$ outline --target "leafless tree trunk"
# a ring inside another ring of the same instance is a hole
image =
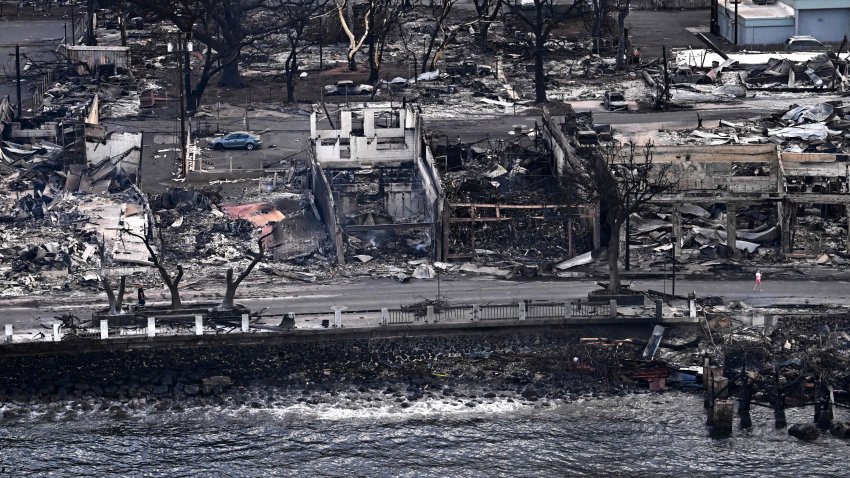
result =
[[[121,42],[121,46],[127,46],[127,42],[128,38],[126,24],[127,18],[126,9],[123,1],[118,3],[117,14],[120,33]]]
[[[441,48],[437,48],[437,52],[434,51],[438,36],[442,31],[445,35],[444,23],[452,11],[453,7],[457,0],[444,0],[441,6],[434,16],[435,23],[431,32],[430,32],[428,44],[422,58],[421,73],[425,73],[434,69],[440,52]],[[443,47],[446,45],[443,42]],[[432,52],[434,55],[432,59]]]
[[[618,71],[622,71],[626,64],[625,59],[626,49],[625,22],[629,12],[630,4],[630,0],[624,0],[624,3],[618,7],[618,41],[616,63],[616,68]]]
[[[176,310],[182,308],[182,303],[178,288],[184,272],[182,266],[178,264],[176,273],[173,277],[163,264],[160,258],[150,244],[149,240],[145,237],[128,230],[125,230],[126,233],[142,240],[150,256],[151,261],[169,290],[171,298],[171,310]]]
[[[476,12],[476,20],[478,24],[478,39],[481,49],[485,51],[489,49],[488,40],[488,34],[490,26],[499,15],[501,8],[501,0],[473,0]]]
[[[364,32],[358,41],[354,32],[349,23],[353,23],[353,14],[346,20],[345,10],[348,5],[350,0],[344,0],[342,4],[337,0],[333,0],[336,5],[341,26],[349,40],[349,44],[347,56],[349,71],[356,71],[356,61],[355,57],[357,52],[362,48],[369,34],[370,28],[370,19],[373,5],[370,0],[369,7],[364,18]]]
[[[125,290],[126,276],[121,276],[119,284],[119,288],[116,294],[109,279],[105,275],[101,275],[100,278],[107,295],[109,303],[109,315],[119,315],[122,313],[123,301]]]
[[[574,0],[569,6],[557,5],[554,0],[533,0],[533,11],[526,10],[520,3],[509,0],[501,0],[505,8],[524,24],[531,36],[527,43],[531,50],[534,58],[534,76],[535,100],[538,104],[547,102],[546,93],[546,81],[544,67],[546,52],[546,44],[554,27],[567,18],[582,0]]]
[[[609,294],[618,294],[621,289],[619,263],[620,246],[619,241],[620,231],[627,217],[631,214],[643,210],[656,195],[674,188],[677,182],[672,173],[672,163],[657,164],[653,162],[654,143],[648,142],[639,150],[633,142],[625,145],[617,144],[596,147],[575,158],[566,157],[570,173],[563,176],[563,181],[576,190],[580,201],[590,204],[600,204],[604,210],[610,234],[608,241]]]
[[[383,64],[383,58],[386,45],[389,36],[395,29],[400,17],[404,10],[404,3],[396,0],[373,0],[373,6],[369,23],[371,27],[367,41],[369,58],[370,72],[369,83],[374,84],[380,80],[380,71]]]
[[[228,269],[226,275],[226,289],[223,301],[218,308],[220,310],[232,310],[234,307],[235,294],[238,287],[241,283],[252,271],[255,267],[263,258],[265,250],[264,243],[265,239],[271,235],[271,232],[258,238],[258,253],[250,253],[253,257],[251,262],[245,270],[234,280],[233,276],[234,274],[233,268]]]

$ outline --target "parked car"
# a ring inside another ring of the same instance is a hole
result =
[[[243,131],[239,131],[237,132],[233,132],[221,137],[214,138],[209,144],[210,148],[219,151],[226,149],[241,148],[252,150],[262,147],[262,141],[259,136]]]
[[[606,91],[603,98],[603,104],[608,111],[625,111],[629,108],[623,92],[619,91]]]
[[[813,37],[808,35],[799,35],[795,36],[791,36],[786,40],[785,45],[787,51],[804,51],[809,52],[828,51],[830,47],[828,47]]]
[[[374,88],[370,85],[361,84],[357,84],[350,80],[340,80],[334,85],[329,85],[325,86],[325,95],[329,96],[338,95],[364,95],[371,94]]]

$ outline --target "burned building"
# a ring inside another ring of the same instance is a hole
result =
[[[631,246],[642,251],[667,253],[672,249],[671,242],[676,241],[676,257],[709,260],[725,257],[763,259],[804,258],[829,251],[833,253],[850,251],[846,231],[850,228],[847,155],[840,152],[825,153],[788,151],[792,147],[779,145],[790,127],[800,129],[806,126],[792,126],[787,128],[770,130],[761,144],[732,144],[731,139],[721,144],[693,144],[655,145],[652,149],[652,162],[660,164],[671,164],[670,171],[677,180],[676,189],[655,195],[646,214],[633,214],[629,235],[638,240]],[[553,149],[560,174],[569,174],[570,159],[580,156],[581,147],[578,136],[565,134],[567,119],[555,119],[546,114],[543,119],[545,136]],[[810,238],[813,234],[833,239],[829,245]],[[699,130],[698,137],[720,138],[717,133]],[[626,231],[622,231],[621,243],[626,242]],[[746,133],[743,128],[737,133],[742,136]]]
[[[350,257],[393,253],[442,259],[440,243],[443,192],[434,167],[433,157],[422,137],[422,127],[419,114],[409,107],[395,105],[365,104],[361,107],[341,108],[335,116],[321,118],[315,111],[311,117],[311,185],[318,211],[334,243],[338,262],[343,263]]]
[[[524,131],[517,129],[509,140],[486,139],[472,144],[434,144],[446,194],[446,210],[443,247],[445,258],[452,260],[475,260],[486,262],[511,261],[526,265],[545,264],[566,257],[571,257],[592,247],[592,234],[588,219],[593,216],[591,211],[575,203],[569,192],[560,186],[550,152],[539,139],[538,130]]]

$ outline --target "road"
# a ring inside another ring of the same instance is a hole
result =
[[[587,293],[596,288],[595,282],[589,281],[543,280],[533,281],[512,281],[481,277],[465,277],[438,281],[413,281],[403,284],[390,279],[357,278],[345,283],[323,285],[307,284],[276,285],[267,283],[250,284],[240,289],[237,301],[255,310],[268,309],[268,314],[321,312],[328,311],[331,305],[345,305],[351,310],[376,310],[382,307],[395,307],[437,297],[438,286],[442,298],[457,304],[473,304],[504,303],[520,299],[541,300],[563,300],[587,297]],[[761,307],[785,304],[850,304],[847,298],[848,283],[840,281],[828,282],[806,281],[771,281],[766,277],[763,292],[752,291],[752,283],[745,281],[703,281],[677,280],[676,290],[680,296],[695,290],[699,296],[720,296],[728,300],[742,300],[751,305]],[[69,312],[81,317],[89,316],[93,310],[106,304],[105,294],[83,295],[78,292],[61,295],[43,296],[36,299],[29,297],[3,300],[4,310],[0,323],[13,323],[17,329],[36,328],[40,318],[51,318],[56,314]],[[211,301],[220,295],[221,290],[204,287],[199,290],[186,289],[183,293],[184,301],[202,300]],[[633,282],[633,288],[643,290],[671,291],[670,281],[648,280]],[[149,303],[163,303],[168,301],[166,292],[151,290],[148,294]],[[134,294],[128,293],[127,301],[134,299]]]

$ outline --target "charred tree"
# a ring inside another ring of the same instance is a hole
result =
[[[367,10],[363,18],[364,26],[362,36],[358,39],[352,27],[355,19],[353,12],[353,0],[344,0],[341,4],[339,0],[334,0],[337,11],[340,24],[345,34],[349,40],[349,44],[347,54],[348,67],[349,71],[356,71],[357,67],[356,62],[356,54],[361,50],[369,35],[370,29],[370,21],[372,14],[373,0],[367,2]],[[350,12],[346,16],[346,10]]]
[[[175,24],[185,37],[191,34],[192,38],[202,43],[204,48],[199,49],[205,56],[204,63],[191,96],[197,104],[211,80],[218,74],[219,85],[227,87],[241,87],[246,85],[239,68],[239,61],[244,48],[280,30],[281,26],[270,13],[280,8],[282,4],[286,4],[291,0],[123,0],[145,14],[147,21],[169,21]]]
[[[654,144],[650,141],[639,148],[633,141],[626,144],[615,143],[586,149],[582,155],[567,158],[570,174],[564,176],[564,182],[578,193],[581,202],[600,206],[604,213],[604,219],[610,231],[608,242],[609,294],[618,294],[621,289],[619,262],[619,243],[620,232],[628,216],[644,209],[655,196],[675,188],[677,182],[673,176],[671,163],[657,164],[653,162]]]
[[[546,53],[546,43],[550,39],[553,28],[565,20],[583,0],[575,0],[568,6],[555,4],[555,0],[533,0],[533,4],[528,5],[510,0],[501,0],[505,8],[527,29],[526,41],[534,59],[534,76],[535,100],[538,104],[547,102],[546,93],[546,78],[544,68]]]
[[[149,239],[146,237],[128,230],[123,230],[129,235],[142,240],[150,256],[150,260],[159,273],[163,281],[169,290],[171,299],[171,310],[177,310],[182,307],[182,303],[179,292],[179,284],[182,279],[184,271],[182,265],[177,265],[175,274],[173,276],[164,265],[160,256],[154,250],[150,243]]]
[[[126,276],[121,276],[117,293],[117,295],[108,277],[102,274],[100,278],[108,298],[109,306],[108,315],[119,315],[122,313],[123,301],[125,290]]]
[[[372,25],[367,38],[370,71],[369,84],[376,84],[380,78],[380,72],[383,62],[384,53],[387,41],[390,35],[396,28],[399,22],[399,18],[405,9],[404,2],[393,0],[374,0],[369,24]]]
[[[327,8],[328,0],[286,0],[281,3],[276,11],[279,21],[283,24],[287,41],[287,55],[284,65],[284,77],[286,85],[287,102],[292,103],[296,101],[295,92],[295,85],[300,72],[298,65],[298,56],[313,44],[308,34],[308,30],[314,17],[323,13]]]
[[[478,40],[480,48],[485,51],[489,50],[488,39],[488,34],[490,26],[499,16],[501,9],[502,2],[499,0],[473,0],[476,12],[476,20],[478,27]]]
[[[592,0],[593,18],[593,23],[591,28],[592,46],[592,53],[599,54],[599,41],[603,32],[605,19],[607,16],[609,9],[609,0]]]
[[[428,36],[428,40],[425,51],[422,58],[421,73],[425,73],[434,70],[441,51],[448,42],[445,24],[457,0],[443,0],[442,4],[434,11],[433,17],[434,25]],[[439,45],[436,41],[440,34],[443,33],[443,40]]]
[[[621,71],[626,67],[627,42],[625,22],[629,12],[630,4],[630,0],[622,0],[617,7],[617,18],[618,38],[616,62],[616,70]]]
[[[234,280],[234,272],[233,268],[228,268],[226,275],[226,288],[224,297],[222,302],[217,309],[222,310],[232,310],[234,307],[235,294],[238,287],[241,283],[252,271],[255,267],[263,258],[265,250],[264,241],[272,234],[270,233],[261,236],[258,240],[258,253],[249,252],[252,257],[252,260],[245,270]]]

